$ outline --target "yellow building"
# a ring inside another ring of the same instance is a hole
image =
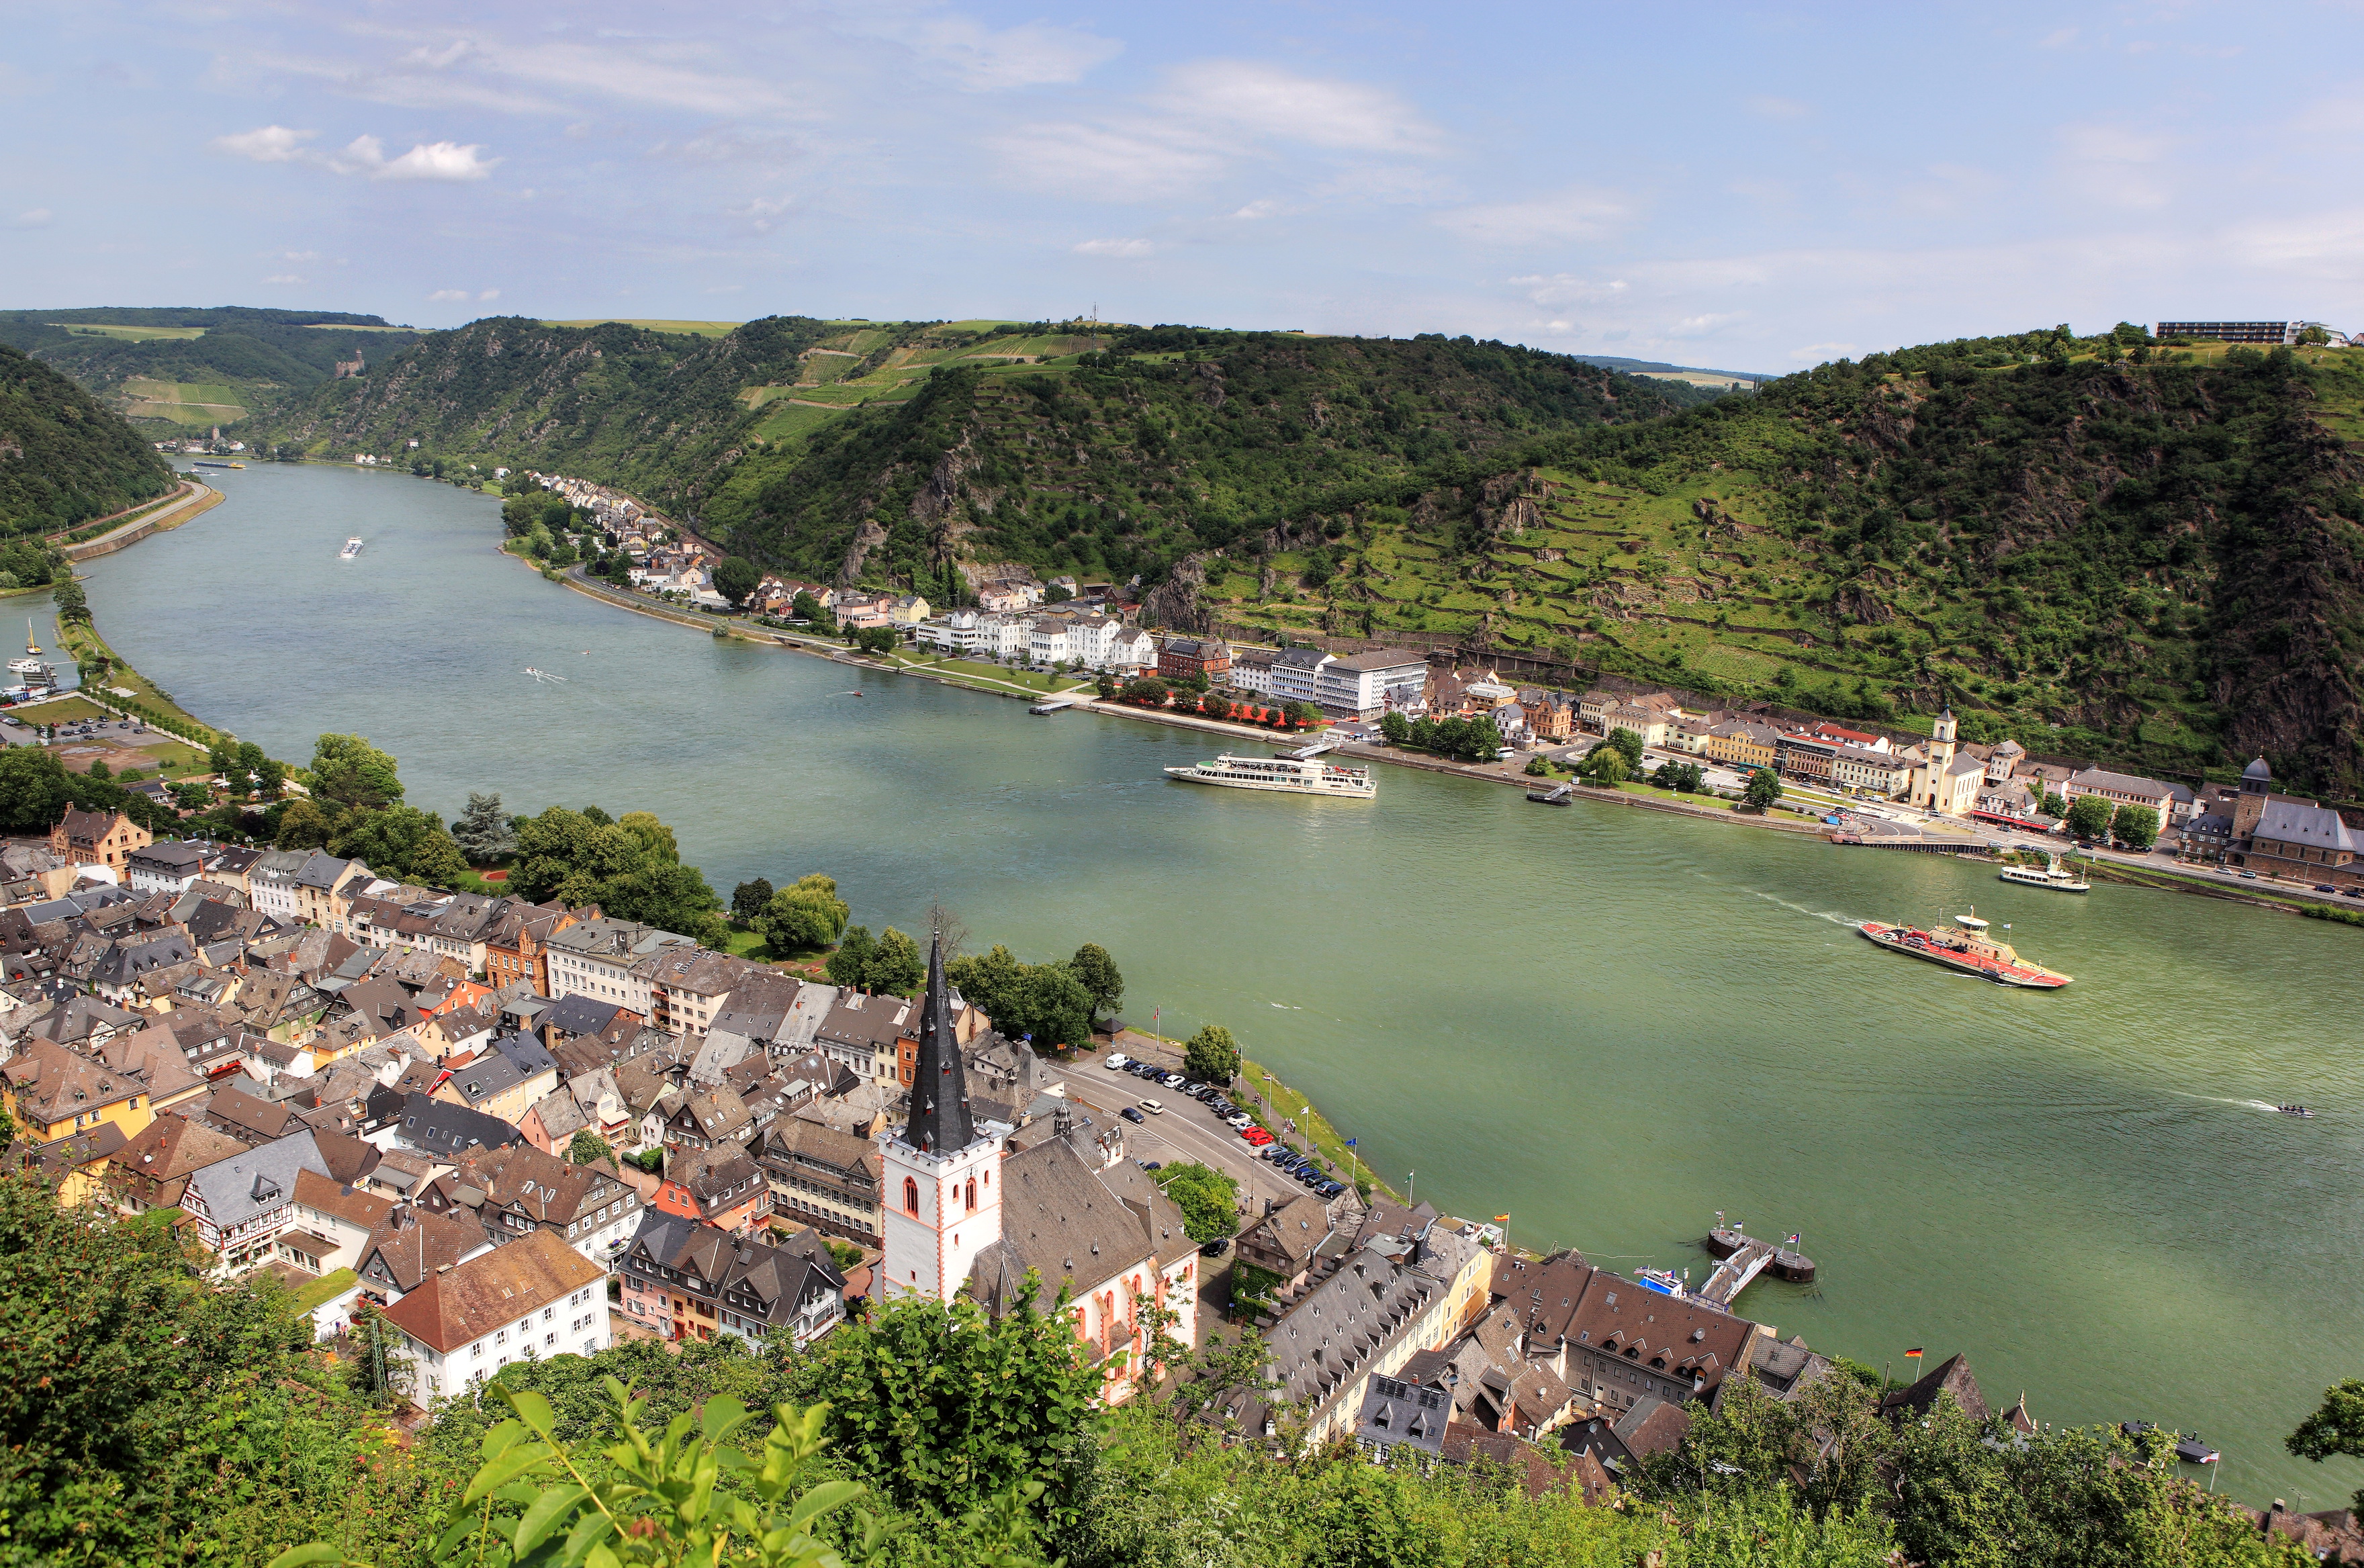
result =
[[[1733,719],[1711,728],[1702,740],[1702,751],[1711,760],[1742,771],[1775,767],[1779,740],[1778,732],[1769,726],[1744,719]]]
[[[111,1124],[128,1139],[144,1129],[155,1117],[144,1076],[124,1071],[49,1041],[37,1041],[0,1066],[0,1095],[18,1123],[37,1143],[49,1143]]]

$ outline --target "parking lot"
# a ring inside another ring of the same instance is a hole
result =
[[[1266,1198],[1281,1203],[1311,1190],[1257,1157],[1251,1146],[1209,1107],[1177,1089],[1172,1091],[1121,1071],[1110,1072],[1102,1065],[1108,1052],[1100,1051],[1072,1064],[1045,1063],[1054,1076],[1065,1084],[1068,1099],[1095,1117],[1115,1118],[1121,1108],[1148,1097],[1164,1106],[1163,1114],[1145,1114],[1142,1124],[1123,1123],[1129,1156],[1142,1162],[1193,1161],[1222,1170],[1239,1183],[1250,1215],[1262,1214]],[[1286,1140],[1286,1129],[1275,1129]]]

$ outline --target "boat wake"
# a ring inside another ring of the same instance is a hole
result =
[[[1852,929],[1859,927],[1862,923],[1857,918],[1839,912],[1814,910],[1782,898],[1776,895],[1763,892],[1754,892],[1754,895],[1800,914],[1823,920]]]
[[[2170,1089],[2169,1092],[2182,1097],[2277,1115],[2286,1114],[2280,1105],[2254,1099],[2205,1095]]]

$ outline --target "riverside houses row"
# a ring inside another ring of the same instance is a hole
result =
[[[1007,1040],[948,984],[939,946],[920,996],[867,995],[807,981],[599,911],[408,886],[350,860],[191,843],[134,848],[152,891],[126,888],[126,866],[61,859],[43,842],[0,845],[20,900],[0,910],[0,1092],[27,1138],[11,1157],[54,1181],[62,1200],[168,1216],[223,1278],[268,1270],[297,1284],[324,1335],[371,1304],[402,1337],[417,1400],[453,1396],[519,1358],[596,1353],[621,1336],[815,1342],[846,1319],[850,1298],[881,1304],[967,1294],[996,1315],[1025,1305],[1065,1317],[1110,1403],[1134,1397],[1156,1369],[1158,1335],[1198,1343],[1204,1254],[1143,1163],[1126,1155],[1121,1122],[1096,1128],[1023,1042]],[[1793,1398],[1830,1363],[1741,1317],[1645,1289],[1569,1254],[1511,1258],[1492,1230],[1346,1189],[1245,1215],[1236,1265],[1253,1282],[1266,1378],[1213,1394],[1208,1418],[1432,1462],[1497,1460],[1533,1485],[1600,1490],[1640,1456],[1665,1450],[1738,1378]],[[98,995],[111,956],[172,940],[178,955]],[[2276,807],[2260,782],[2253,828],[2304,835],[2311,824]],[[1965,1366],[1949,1362],[1947,1389],[1975,1395]],[[115,836],[102,822],[77,827],[90,843]]]

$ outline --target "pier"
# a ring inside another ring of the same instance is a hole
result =
[[[1049,716],[1078,705],[1076,698],[1064,696],[1050,699],[1029,706],[1028,713],[1034,716]]]
[[[1703,1244],[1711,1255],[1720,1260],[1714,1272],[1693,1296],[1726,1312],[1745,1287],[1769,1269],[1776,1277],[1793,1284],[1811,1284],[1816,1276],[1816,1265],[1811,1258],[1775,1243],[1746,1236],[1737,1225],[1726,1227],[1720,1213],[1717,1226],[1711,1230]]]

